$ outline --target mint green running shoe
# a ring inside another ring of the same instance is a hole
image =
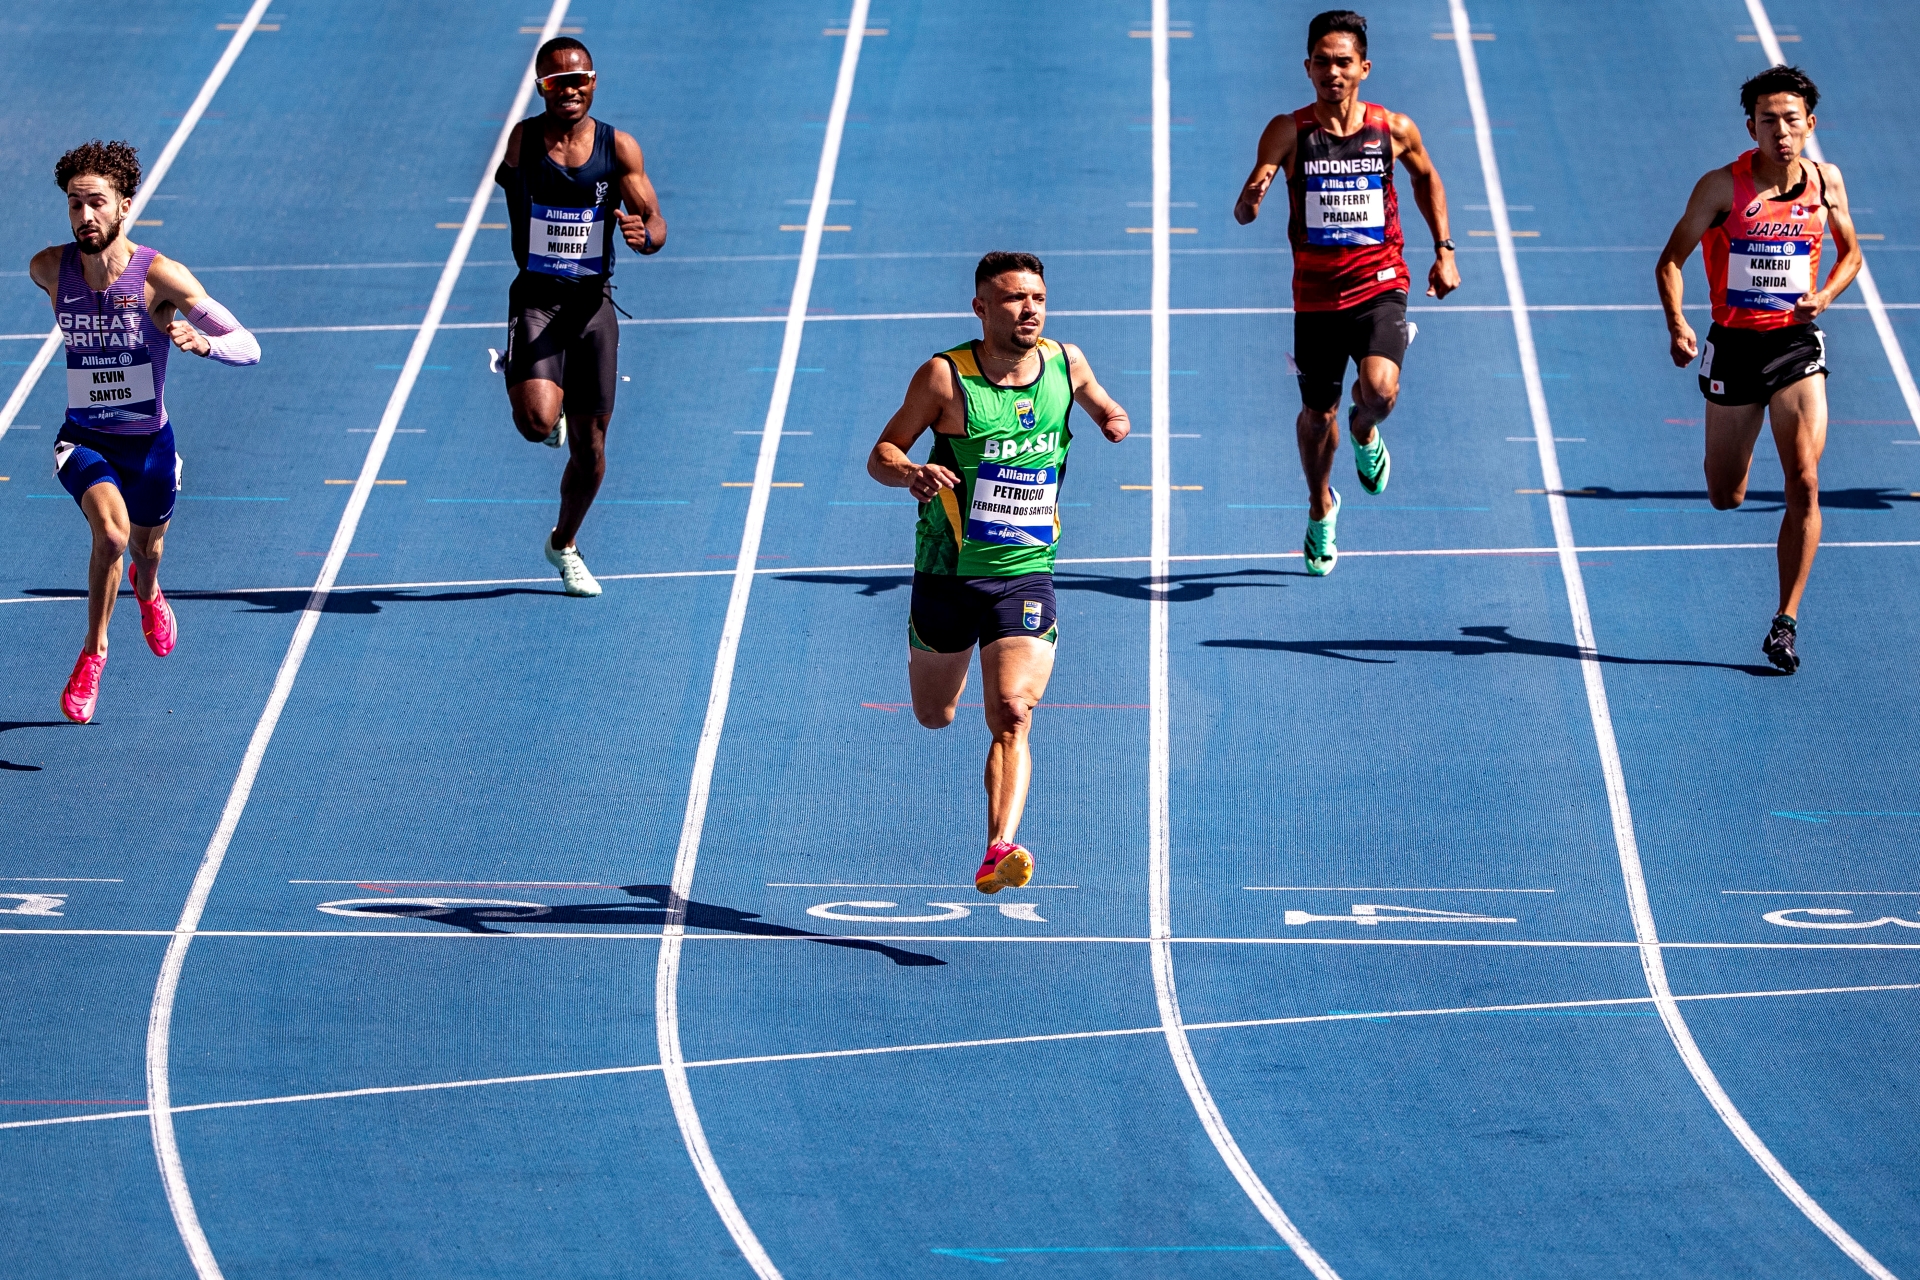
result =
[[[1360,483],[1367,494],[1377,496],[1387,488],[1391,466],[1390,454],[1385,445],[1383,434],[1376,425],[1372,443],[1365,445],[1353,442],[1356,471]]]
[[[1335,539],[1336,524],[1341,505],[1341,497],[1335,489],[1333,505],[1323,520],[1310,519],[1304,543],[1305,562],[1308,573],[1313,576],[1324,576],[1332,570],[1338,557]]]

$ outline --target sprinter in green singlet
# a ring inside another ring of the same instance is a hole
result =
[[[983,894],[1029,883],[1033,855],[1015,841],[1032,774],[1028,741],[1033,707],[1040,702],[1051,673],[1058,631],[1052,570],[1060,525],[1058,497],[1072,436],[1068,420],[1076,401],[1111,442],[1122,441],[1131,429],[1127,413],[1103,390],[1079,349],[1042,338],[1047,294],[1040,260],[1028,253],[992,252],[976,267],[973,309],[982,322],[983,337],[933,356],[914,373],[902,407],[893,415],[870,454],[867,470],[881,484],[908,489],[920,503],[909,627],[909,674],[915,716],[926,728],[945,728],[954,721],[975,645],[979,645],[986,721],[993,738],[987,759],[988,849],[974,882]],[[914,464],[908,452],[930,427],[935,436],[927,464]]]

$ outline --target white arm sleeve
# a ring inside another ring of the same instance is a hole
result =
[[[261,350],[257,340],[225,307],[209,297],[187,314],[187,320],[209,340],[208,358],[233,366],[256,365],[261,358]]]

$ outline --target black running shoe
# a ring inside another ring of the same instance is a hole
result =
[[[1795,651],[1796,623],[1792,615],[1780,614],[1773,619],[1771,628],[1762,646],[1763,651],[1775,667],[1787,674],[1794,674],[1801,662]]]

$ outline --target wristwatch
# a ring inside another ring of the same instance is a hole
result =
[[[1453,240],[1450,238],[1435,241],[1434,245],[1435,251],[1444,250],[1454,251],[1456,247]]]

